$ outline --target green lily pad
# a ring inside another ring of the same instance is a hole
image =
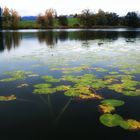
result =
[[[107,72],[109,70],[102,68],[93,68],[98,72]]]
[[[72,87],[68,85],[62,85],[60,86],[55,87],[56,91],[66,91],[70,89]]]
[[[123,121],[123,119],[120,115],[116,114],[111,115],[113,114],[102,114],[104,115],[100,116],[100,122],[104,125],[108,127],[112,127],[119,126],[121,121]]]
[[[131,91],[124,91],[123,94],[127,96],[140,96],[140,90],[138,89],[139,90]]]
[[[57,79],[52,76],[42,76],[41,78],[45,80],[47,82],[53,83],[58,82],[60,82],[60,79]]]
[[[32,77],[36,75],[37,77],[37,75],[31,72],[19,71],[16,71],[12,72],[6,72],[3,74],[8,75],[11,77],[2,79],[1,78],[0,82],[10,82],[18,80],[22,80],[28,77]]]
[[[100,102],[104,105],[106,105],[116,107],[124,105],[125,102],[121,100],[111,99],[107,99]]]

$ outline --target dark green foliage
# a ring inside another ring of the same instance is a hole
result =
[[[126,16],[125,17],[125,21],[127,26],[132,27],[138,27],[139,25],[139,21],[140,21],[138,16],[136,12],[128,12]]]
[[[59,16],[58,19],[59,25],[62,26],[67,26],[68,24],[68,20],[66,16]]]
[[[94,16],[90,10],[88,9],[86,9],[82,11],[81,16],[80,14],[78,18],[79,18],[80,25],[81,24],[85,27],[90,27],[94,24],[94,20],[93,16]]]
[[[115,13],[106,13],[107,23],[107,25],[113,26],[118,25],[119,21],[119,18],[117,14]]]
[[[95,19],[96,25],[107,25],[107,20],[106,13],[104,11],[100,10],[99,10],[97,14],[95,15]]]

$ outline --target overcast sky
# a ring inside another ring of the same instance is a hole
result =
[[[58,15],[63,14],[71,14],[80,13],[83,9],[87,8],[92,10],[93,12],[97,12],[99,8],[105,11],[115,12],[119,14],[119,15],[123,15],[127,13],[129,11],[135,11],[140,12],[140,0],[0,0],[0,5],[2,8],[6,6],[9,8],[12,8],[17,10],[21,16],[30,15],[37,15],[45,11],[45,9],[52,8],[56,9]]]

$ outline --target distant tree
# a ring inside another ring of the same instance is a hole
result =
[[[125,22],[127,26],[132,27],[138,27],[139,25],[139,18],[136,12],[128,12],[126,16],[125,17]]]
[[[53,26],[53,22],[54,20],[57,16],[56,10],[52,9],[47,9],[44,14],[39,14],[37,18],[37,22],[40,26],[44,28],[47,27]]]
[[[95,16],[96,25],[106,25],[107,24],[107,20],[106,13],[102,10],[100,8],[98,12]]]
[[[10,22],[11,18],[10,11],[8,7],[5,7],[3,11],[3,16],[4,18],[3,25],[5,28],[9,28],[10,26]]]
[[[107,23],[107,25],[109,25],[113,26],[118,25],[119,21],[119,16],[115,13],[108,13],[108,12],[104,15],[106,15]]]
[[[18,27],[18,26],[20,19],[20,15],[19,17],[18,12],[12,9],[10,12],[11,16],[11,27],[15,29],[19,28]]]
[[[4,19],[3,24],[4,28],[7,28],[5,29],[10,28],[11,28],[15,29],[19,27],[18,26],[20,20],[20,16],[19,16],[17,11],[12,9],[10,11],[9,8],[5,7],[3,11],[3,21]]]
[[[59,16],[58,19],[59,25],[63,26],[67,26],[68,24],[68,20],[66,16]]]
[[[46,24],[45,20],[45,16],[41,14],[39,14],[37,18],[37,24],[41,25],[39,26],[43,28],[43,26],[44,28]]]
[[[57,15],[56,10],[52,9],[47,9],[45,12],[45,22],[47,26],[53,26],[53,21],[56,16],[57,18]]]
[[[83,10],[82,12],[78,17],[79,21],[83,26],[87,27],[91,27],[94,23],[94,17],[93,19],[94,14],[88,9]]]

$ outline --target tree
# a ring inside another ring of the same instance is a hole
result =
[[[4,19],[3,24],[4,28],[7,28],[5,29],[10,28],[17,29],[18,27],[18,23],[19,25],[20,18],[17,11],[12,9],[10,11],[9,8],[5,7],[3,11],[3,17]]]
[[[115,13],[106,13],[107,25],[109,25],[113,26],[118,25],[119,21],[119,16]]]
[[[51,9],[47,9],[45,12],[45,21],[47,26],[53,26],[53,19],[57,16],[56,11],[57,10]]]
[[[86,9],[82,11],[82,12],[78,17],[79,21],[83,26],[87,27],[91,27],[94,23],[94,17],[93,19],[94,15],[89,9]]]
[[[136,12],[128,12],[126,16],[125,17],[125,22],[127,26],[132,27],[138,27],[139,25],[139,18]]]
[[[3,16],[4,18],[3,25],[5,28],[9,28],[10,26],[10,19],[11,17],[9,8],[5,7],[3,11]]]
[[[59,25],[63,26],[67,26],[68,24],[68,20],[66,16],[59,16],[58,19]]]
[[[12,9],[10,12],[11,12],[11,27],[15,29],[19,28],[18,27],[18,23],[19,25],[20,18],[17,11]]]
[[[95,15],[96,25],[106,25],[107,23],[106,13],[100,9],[99,9],[98,13]]]
[[[54,17],[55,19],[57,16],[56,10],[52,9],[47,9],[44,14],[39,14],[37,18],[37,22],[40,26],[44,28],[44,27],[48,27],[53,26]]]
[[[46,24],[45,21],[45,16],[41,14],[39,14],[37,18],[37,24],[41,25],[40,26],[44,28]]]

